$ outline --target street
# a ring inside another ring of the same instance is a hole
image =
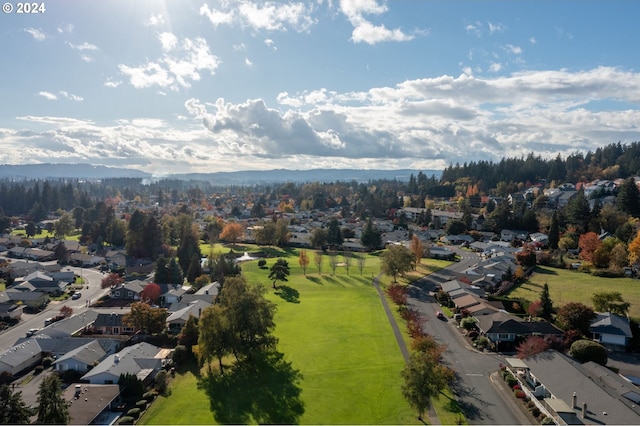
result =
[[[44,323],[45,319],[58,315],[60,308],[65,305],[73,309],[73,315],[87,311],[87,301],[95,301],[108,292],[108,289],[101,289],[101,282],[104,276],[102,273],[94,269],[90,269],[70,267],[65,267],[64,270],[70,270],[84,279],[85,283],[84,287],[81,291],[82,295],[79,299],[73,300],[70,298],[63,302],[54,301],[50,302],[44,310],[36,314],[23,314],[22,319],[17,325],[6,330],[0,334],[0,352],[4,352],[13,346],[18,339],[26,337],[27,331],[33,328],[38,329],[44,328]]]
[[[434,291],[436,284],[452,279],[450,272],[461,272],[481,260],[477,254],[465,251],[455,250],[461,255],[461,259],[447,268],[416,281],[410,288],[408,304],[419,311],[427,320],[424,326],[426,332],[436,339],[438,343],[447,347],[444,356],[445,361],[457,374],[458,381],[452,389],[470,424],[529,424],[529,419],[519,410],[514,410],[513,404],[498,389],[491,379],[491,374],[497,371],[500,363],[504,363],[504,357],[495,353],[484,353],[477,351],[469,346],[456,328],[456,323],[451,320],[442,320],[435,318],[439,307],[430,293]]]

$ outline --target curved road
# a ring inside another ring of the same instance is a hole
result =
[[[107,293],[109,289],[101,289],[101,282],[104,275],[96,270],[92,269],[69,267],[65,267],[64,270],[70,270],[84,279],[85,285],[81,292],[82,296],[76,300],[69,299],[63,302],[50,302],[44,310],[36,314],[23,314],[22,319],[17,325],[6,330],[0,334],[0,352],[3,352],[13,346],[18,339],[25,337],[28,330],[33,328],[42,329],[46,318],[53,317],[59,313],[60,308],[64,305],[71,307],[74,315],[81,313],[87,310],[87,301],[93,302]]]
[[[468,346],[456,328],[455,322],[438,320],[435,315],[438,305],[430,293],[434,291],[437,284],[453,278],[452,272],[461,272],[481,259],[474,253],[456,250],[461,256],[461,260],[442,270],[418,280],[410,287],[408,304],[415,308],[427,319],[424,326],[426,332],[435,338],[438,343],[447,346],[444,357],[448,365],[457,372],[458,381],[453,389],[469,423],[499,425],[529,424],[530,420],[513,403],[509,395],[504,395],[490,376],[499,369],[499,364],[505,362],[503,356],[493,353],[482,353]]]

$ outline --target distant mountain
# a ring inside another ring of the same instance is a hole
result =
[[[64,178],[94,180],[113,178],[137,178],[156,181],[164,179],[170,179],[192,181],[202,181],[217,185],[248,185],[292,182],[296,183],[305,182],[333,182],[337,181],[348,182],[352,181],[365,182],[375,179],[395,179],[401,181],[408,181],[412,173],[415,177],[421,171],[408,169],[390,170],[332,169],[295,170],[281,169],[262,171],[251,170],[232,172],[193,173],[156,176],[139,170],[86,164],[32,164],[28,165],[0,165],[0,179],[6,178],[13,179],[60,179]],[[422,170],[429,177],[435,175],[438,179],[442,174],[441,170]]]
[[[23,179],[59,179],[63,178],[78,179],[94,179],[117,178],[129,177],[134,178],[149,178],[153,175],[138,170],[86,164],[30,164],[28,165],[0,165],[0,178]]]
[[[395,179],[401,181],[408,181],[411,175],[417,176],[420,171],[407,169],[391,170],[336,169],[289,170],[284,168],[274,170],[202,173],[174,174],[165,177],[171,179],[205,181],[215,184],[248,185],[261,183],[310,182],[332,182],[339,181],[348,182],[352,181],[365,182],[375,179]],[[438,180],[443,172],[439,170],[424,170],[423,173],[430,177],[434,174]]]

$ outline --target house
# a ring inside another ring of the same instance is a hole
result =
[[[81,267],[91,267],[96,266],[104,262],[105,262],[105,258],[100,256],[96,256],[88,254],[78,253],[72,253],[69,258],[69,262],[73,265]]]
[[[534,321],[524,321],[519,318],[502,311],[497,310],[493,313],[480,316],[476,316],[478,327],[481,333],[494,343],[503,343],[501,342],[515,343],[517,339],[532,335],[555,337],[560,337],[564,334],[561,330],[549,323]]]
[[[442,236],[439,240],[446,244],[456,245],[465,244],[470,244],[474,242],[474,238],[469,235],[462,234],[458,235],[450,235]]]
[[[148,283],[140,280],[135,280],[123,283],[117,286],[110,291],[110,296],[112,299],[125,300],[140,300],[140,294],[144,288]]]
[[[86,372],[96,363],[102,360],[108,353],[100,344],[97,340],[91,340],[90,342],[67,353],[56,360],[53,364],[56,371],[61,372],[68,370],[73,370],[81,372]]]
[[[448,248],[437,246],[433,246],[429,248],[429,257],[436,259],[453,260],[457,254]]]
[[[90,332],[97,334],[110,335],[130,335],[134,334],[136,329],[122,322],[125,313],[121,312],[116,313],[112,312],[110,313],[99,313],[90,327]]]
[[[635,386],[607,368],[591,362],[582,364],[554,350],[548,350],[542,353],[521,360],[516,358],[507,358],[508,367],[520,380],[523,389],[531,396],[535,395],[532,400],[539,401],[542,409],[551,415],[557,424],[635,425],[639,423],[640,415],[640,394]]]
[[[199,318],[203,310],[212,305],[208,303],[200,300],[194,300],[187,305],[176,310],[170,313],[166,320],[169,331],[175,333],[179,333],[190,317]],[[172,308],[177,308],[182,304],[174,304]]]
[[[160,348],[145,342],[141,342],[132,346],[127,347],[115,354],[110,355],[83,376],[81,380],[87,381],[92,384],[117,384],[121,375],[126,374],[136,375],[139,380],[147,383],[151,381],[157,373],[166,363],[166,358],[170,355],[171,351]]]
[[[216,300],[215,299],[219,293],[220,289],[220,283],[216,281],[216,282],[211,283],[204,286],[197,291],[196,291],[195,295],[204,296],[213,296],[214,300]]]
[[[54,279],[51,275],[41,271],[36,271],[24,277],[21,283],[14,286],[13,289],[24,291],[38,291],[54,295],[59,295],[64,291],[68,283],[67,282]]]
[[[94,385],[84,383],[73,386],[69,386],[64,390],[63,397],[68,404],[68,410],[70,418],[69,424],[76,425],[87,425],[96,424],[105,425],[114,424],[121,413],[116,412],[115,408],[119,399],[120,392],[120,388],[118,384],[106,385]]]
[[[609,344],[621,346],[626,346],[632,337],[632,333],[629,321],[629,319],[609,312],[597,313],[589,328],[589,331],[592,335],[593,339],[603,344]]]
[[[41,348],[35,339],[29,339],[16,345],[1,353],[0,354],[0,372],[6,372],[12,375],[15,375],[36,365],[42,361],[42,350]]]
[[[26,307],[36,310],[42,309],[44,307],[49,303],[49,296],[47,293],[36,291],[23,291],[12,289],[10,289],[5,292],[9,299],[14,302],[18,303],[19,302]]]
[[[0,318],[7,319],[5,318],[14,319],[19,319],[23,312],[25,306],[14,301],[8,296],[6,292],[0,292]]]
[[[502,229],[500,235],[500,240],[502,241],[511,242],[515,240],[520,240],[525,241],[529,235],[528,231],[518,230]]]

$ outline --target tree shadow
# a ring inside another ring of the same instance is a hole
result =
[[[551,269],[547,268],[535,267],[533,271],[533,274],[546,275],[557,275],[559,274],[555,271]]]
[[[196,356],[192,354],[184,363],[176,364],[175,369],[175,373],[182,375],[188,372],[192,373],[196,378],[201,378],[201,368],[198,361]]]
[[[291,303],[300,303],[299,297],[300,295],[299,291],[289,286],[283,285],[278,287],[278,288],[274,293],[284,300]]]
[[[211,371],[199,381],[198,387],[204,390],[209,399],[212,412],[217,422],[221,424],[246,424],[250,423],[267,424],[297,424],[304,411],[304,404],[301,398],[301,388],[299,384],[302,379],[301,373],[284,360],[284,354],[275,351],[255,355],[251,361],[238,363],[221,373],[216,371]]]
[[[322,285],[322,283],[321,278],[313,276],[307,276],[309,275],[305,276],[306,279],[316,284],[318,284]]]
[[[465,385],[459,377],[450,388],[456,398],[459,409],[464,415],[467,420],[472,421],[486,419],[488,414],[487,409],[489,404],[486,402],[475,388]]]

